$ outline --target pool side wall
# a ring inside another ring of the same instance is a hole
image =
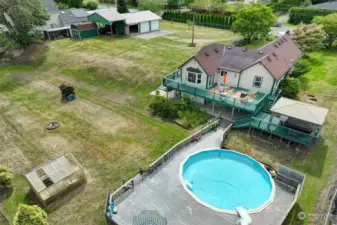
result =
[[[217,212],[222,213],[226,213],[230,214],[237,215],[237,211],[231,210],[226,210],[217,208],[202,201],[187,187],[185,180],[183,177],[183,167],[184,165],[188,160],[191,156],[207,151],[218,150],[228,151],[241,155],[245,156],[251,159],[261,165],[261,166],[266,172],[267,173],[272,186],[272,190],[269,199],[262,205],[259,208],[247,210],[249,214],[260,212],[267,207],[273,202],[275,195],[276,188],[275,185],[274,181],[269,173],[265,168],[264,165],[259,162],[253,158],[245,154],[231,150],[224,149],[220,149],[217,147],[213,147],[215,148],[204,149],[189,155],[186,158],[180,165],[179,172],[179,177],[182,184],[186,192],[190,194],[198,203],[203,205]]]

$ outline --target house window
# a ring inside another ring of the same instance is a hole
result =
[[[188,73],[188,81],[194,83],[196,82],[196,74],[192,73]]]
[[[255,76],[253,84],[253,87],[261,88],[263,79],[263,77],[257,76]]]
[[[198,82],[198,84],[201,83],[201,74],[198,74],[197,84]]]
[[[227,71],[221,71],[221,76],[227,75]]]

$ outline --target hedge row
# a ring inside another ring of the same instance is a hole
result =
[[[325,16],[332,13],[336,13],[337,11],[337,10],[325,10],[313,8],[299,8],[295,7],[290,10],[289,19],[289,21],[287,22],[294,24],[298,24],[302,22],[308,24],[310,24],[315,16]]]
[[[195,14],[195,24],[203,26],[213,27],[223,29],[230,29],[233,22],[234,22],[235,18],[233,17],[219,15],[207,14]],[[178,22],[187,23],[187,21],[193,21],[193,14],[188,12],[183,12],[185,13],[174,11],[165,11],[162,17],[163,19]]]

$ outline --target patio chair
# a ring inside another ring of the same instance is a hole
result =
[[[236,207],[237,213],[239,214],[240,218],[236,223],[236,224],[241,225],[247,225],[251,224],[252,220],[248,213],[248,211],[242,206],[238,206],[240,207]]]
[[[250,90],[247,95],[248,97],[252,99],[256,99],[256,92]]]

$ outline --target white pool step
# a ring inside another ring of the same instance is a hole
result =
[[[248,212],[243,206],[238,206],[240,207],[236,207],[236,209],[240,218],[237,222],[236,224],[241,225],[249,225],[252,221],[252,220]]]

